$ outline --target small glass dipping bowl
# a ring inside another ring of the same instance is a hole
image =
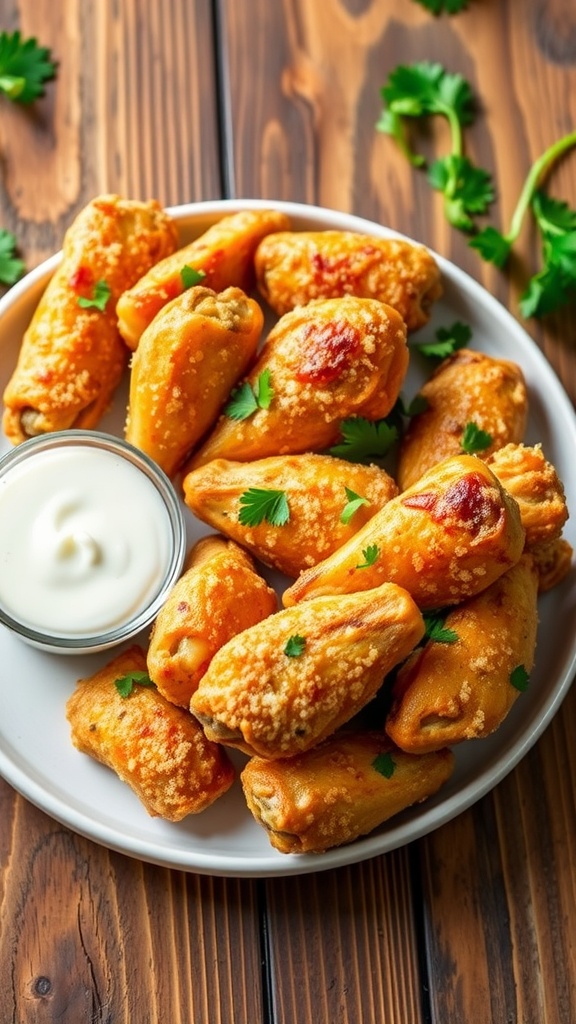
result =
[[[0,458],[0,622],[29,645],[58,654],[81,654],[99,652],[133,638],[152,623],[183,568],[186,551],[186,528],[181,503],[171,482],[153,460],[128,443],[104,432],[71,429],[42,435],[23,442]]]

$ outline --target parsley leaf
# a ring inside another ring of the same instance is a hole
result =
[[[298,657],[303,653],[306,643],[305,638],[297,634],[295,634],[288,639],[283,652],[289,657]]]
[[[135,685],[148,686],[155,686],[146,671],[132,671],[126,675],[115,680],[114,684],[119,694],[123,697],[128,697],[132,692]]]
[[[371,421],[361,417],[351,417],[342,421],[340,427],[342,442],[329,449],[330,454],[355,462],[367,462],[375,458],[381,458],[385,456],[398,437],[398,430],[384,419],[376,421]]]
[[[101,311],[105,310],[107,304],[111,294],[111,289],[105,280],[100,280],[95,283],[92,297],[86,297],[80,296],[77,301],[79,306],[86,308],[96,308]]]
[[[449,327],[441,327],[436,330],[435,335],[436,341],[430,342],[415,343],[413,347],[426,357],[444,359],[468,344],[472,337],[472,331],[469,325],[456,321]]]
[[[204,279],[206,275],[203,270],[198,270],[186,264],[181,268],[180,275],[184,289],[188,289],[200,283]]]
[[[476,423],[471,421],[466,424],[460,443],[462,451],[468,454],[473,454],[477,452],[486,450],[492,443],[493,439],[491,435],[487,432],[478,427]]]
[[[444,12],[448,14],[455,14],[467,7],[469,0],[415,0],[419,3],[433,14],[438,15]]]
[[[289,507],[286,495],[283,490],[256,488],[250,488],[241,495],[239,499],[241,507],[238,517],[240,524],[248,526],[256,526],[265,521],[274,526],[283,526],[289,521],[290,515]]]
[[[56,65],[50,59],[51,55],[48,48],[38,46],[36,38],[22,39],[20,31],[10,33],[4,32],[0,33],[0,88],[11,100],[27,104],[44,94],[44,82],[54,77],[56,72]]]
[[[396,767],[396,763],[393,759],[391,752],[382,752],[376,756],[372,763],[372,767],[380,774],[389,779],[391,778]]]
[[[379,547],[375,544],[372,544],[362,551],[362,555],[364,559],[364,562],[357,565],[356,568],[361,569],[371,567],[377,561],[380,551]]]
[[[444,625],[449,611],[441,610],[428,611],[423,613],[423,617],[425,625],[425,635],[426,639],[435,642],[449,644],[455,643],[459,638],[457,633]]]
[[[495,197],[491,176],[486,170],[477,167],[464,155],[450,154],[434,162],[428,171],[428,180],[433,187],[444,195],[444,210],[448,222],[465,233],[474,230],[473,215],[485,213]]]
[[[371,504],[367,498],[360,496],[346,486],[345,488],[347,502],[340,516],[340,522],[345,525],[348,525],[355,513],[361,506]]]
[[[224,414],[235,420],[242,420],[247,418],[260,408],[269,409],[274,395],[274,390],[271,384],[271,375],[269,370],[265,369],[258,377],[255,388],[247,381],[235,388],[232,393],[229,401],[224,410]]]
[[[24,261],[15,256],[16,242],[15,236],[10,232],[4,229],[0,229],[0,283],[6,285],[12,285],[21,277],[25,269]]]
[[[519,665],[510,673],[510,681],[511,685],[521,692],[525,692],[527,690],[529,682],[529,674],[524,665]]]

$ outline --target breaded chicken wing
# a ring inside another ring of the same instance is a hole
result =
[[[108,406],[127,362],[128,352],[118,332],[115,308],[118,297],[155,263],[175,248],[177,236],[174,223],[156,201],[140,202],[106,194],[95,199],[86,206],[66,232],[61,262],[47,286],[24,336],[16,368],[4,392],[3,429],[10,442],[17,444],[29,437],[61,429],[94,427]]]
[[[338,548],[364,525],[370,517],[399,492],[395,482],[385,470],[373,465],[354,464],[342,459],[320,454],[278,455],[246,464],[218,459],[188,473],[183,480],[184,501],[197,517],[248,549],[264,563],[295,578],[302,570],[317,563]],[[255,525],[243,521],[247,501],[254,490],[285,495],[289,517],[280,526],[264,518]]]
[[[444,461],[425,474],[416,485],[392,499],[350,540],[318,565],[303,572],[282,597],[286,607],[320,595],[349,593],[374,587],[388,580],[405,588],[421,608],[428,609],[456,603],[486,588],[521,557],[525,536],[516,502],[507,494],[489,468],[475,456],[461,455]]]
[[[217,458],[246,462],[275,455],[324,450],[338,439],[341,420],[360,415],[373,421],[386,416],[396,400],[408,366],[405,326],[400,316],[390,307],[375,300],[349,296],[314,303],[283,316],[272,330],[246,381],[252,391],[257,392],[262,375],[266,374],[272,391],[271,400],[241,420],[232,413],[221,416],[214,430],[193,458],[189,468],[195,468]]]
[[[160,692],[170,701],[188,709],[191,697],[214,654],[233,636],[276,611],[278,606],[276,593],[256,571],[250,555],[233,542],[218,536],[209,536],[198,541],[189,554],[183,574],[172,590],[153,625],[147,657],[148,673]]]
[[[217,745],[207,740],[199,724],[189,713],[169,702],[153,687],[136,684],[127,697],[121,696],[115,682],[135,672],[146,672],[145,653],[139,646],[135,645],[120,654],[92,676],[81,680],[67,702],[66,711],[74,746],[112,769],[135,792],[150,816],[159,816],[170,821],[178,821],[188,815],[201,812],[227,791],[234,781],[235,771],[225,752]]]
[[[158,262],[120,297],[117,307],[119,330],[128,347],[134,351],[137,347],[142,333],[165,304],[180,295],[185,289],[186,268],[203,275],[202,284],[218,293],[233,285],[248,293],[254,284],[253,257],[258,244],[267,233],[289,228],[289,218],[283,213],[273,210],[244,210],[225,217],[210,227],[199,237]]]
[[[568,512],[563,485],[554,466],[546,459],[541,445],[529,446],[518,444],[508,444],[494,452],[486,459],[486,463],[506,490],[516,501],[519,507],[521,519],[526,533],[526,548],[531,551],[542,544],[546,544],[558,538],[568,517]]]
[[[259,290],[278,316],[318,298],[332,298],[348,294],[378,299],[396,308],[411,332],[428,322],[433,304],[442,294],[440,271],[435,259],[427,249],[406,240],[393,238],[384,239],[345,231],[326,230],[314,232],[280,232],[268,235],[260,244],[256,252],[255,263]]]
[[[523,373],[517,364],[468,349],[460,349],[442,363],[420,389],[419,395],[426,400],[426,409],[411,417],[399,450],[397,477],[400,488],[404,490],[413,485],[429,469],[439,462],[462,451],[462,442],[466,426],[471,422],[491,436],[491,443],[478,454],[483,458],[509,442],[518,443],[522,441],[527,421],[528,399]]]
[[[369,833],[401,811],[432,796],[449,778],[453,770],[455,756],[447,749],[425,755],[411,755],[399,750],[380,732],[346,732],[331,737],[306,753],[284,760],[271,761],[258,757],[252,757],[241,773],[241,780],[248,807],[255,818],[266,830],[272,846],[283,853],[321,853],[331,848],[341,846]]]
[[[412,654],[396,675],[393,688],[393,703],[386,721],[386,730],[391,739],[403,750],[417,754],[426,753],[470,739],[485,737],[497,729],[507,715],[526,683],[534,662],[538,615],[537,611],[538,577],[530,555],[523,555],[520,561],[480,594],[449,610],[442,627],[456,635],[453,642],[439,642],[432,639]]]
[[[144,332],[137,350],[133,355],[126,429],[126,439],[152,457],[170,477],[174,474],[194,446],[217,419],[222,405],[237,380],[247,369],[255,354],[263,325],[263,315],[259,305],[239,288],[231,287],[219,294],[200,285],[191,288],[163,308]]]
[[[327,737],[360,710],[377,692],[385,675],[408,655],[424,634],[424,621],[410,596],[398,586],[387,584],[369,592],[334,598],[322,597],[274,614],[230,640],[213,658],[190,702],[191,711],[200,720],[209,738],[267,758],[283,758],[305,751]]]

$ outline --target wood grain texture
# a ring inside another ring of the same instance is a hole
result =
[[[0,817],[2,821],[0,875],[0,1019],[3,1024],[80,1024],[143,1024],[204,1022],[252,1024],[262,1019],[259,930],[256,882],[195,876],[148,865],[108,851],[70,832],[13,794],[6,784],[0,781]]]

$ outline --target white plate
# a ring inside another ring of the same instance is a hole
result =
[[[541,599],[537,660],[528,691],[520,696],[506,721],[492,737],[456,747],[456,769],[451,779],[435,797],[397,817],[369,837],[321,855],[281,855],[270,846],[266,834],[246,810],[239,783],[210,809],[177,825],[150,818],[131,791],[111,771],[76,751],[69,739],[64,705],[78,677],[89,675],[110,657],[109,653],[85,658],[52,656],[26,646],[0,626],[0,773],[24,796],[71,829],[110,848],[161,865],[215,875],[266,876],[298,874],[354,863],[397,848],[422,836],[453,818],[495,786],[524,756],[556,713],[572,681],[576,664],[576,575],[573,570],[567,581]],[[432,323],[419,333],[419,340],[433,336],[435,328],[461,319],[473,327],[472,347],[515,360],[523,369],[531,396],[527,444],[539,441],[565,483],[568,504],[573,515],[564,534],[576,548],[576,419],[570,402],[544,356],[511,315],[471,278],[439,256],[445,287],[444,297],[437,305]],[[242,208],[277,207],[290,215],[295,229],[346,229],[383,236],[392,234],[378,225],[340,213],[298,204],[241,200],[202,203],[173,209],[184,243],[223,215]],[[15,285],[0,303],[1,389],[11,374],[21,336],[42,290],[60,258],[57,254]],[[100,428],[120,434],[124,419],[124,399],[121,395]],[[425,373],[414,358],[404,393],[410,398]],[[189,517],[190,538],[207,532]],[[8,441],[0,439],[0,452],[9,449]]]

